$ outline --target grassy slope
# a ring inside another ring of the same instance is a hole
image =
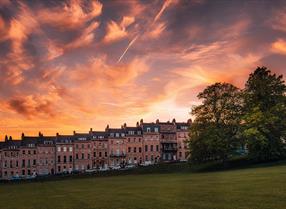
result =
[[[221,209],[225,208],[232,209],[286,209],[286,165],[270,167],[253,168],[237,170],[205,173],[193,173],[183,172],[163,174],[128,175],[96,178],[72,179],[59,181],[28,183],[9,185],[0,185],[0,208],[3,209],[19,208],[24,209],[74,209],[97,208],[123,209],[144,208],[148,209],[157,208],[167,209],[169,208],[188,209],[192,208],[197,209]]]

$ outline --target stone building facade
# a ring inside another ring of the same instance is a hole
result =
[[[161,162],[178,161],[186,161],[189,155],[188,146],[188,130],[191,124],[191,120],[179,123],[174,120],[173,121],[163,122],[158,121],[151,123],[146,123],[142,120],[134,126],[121,125],[121,128],[110,128],[108,125],[104,131],[94,131],[91,129],[86,133],[77,133],[75,132],[71,135],[61,135],[57,133],[56,136],[45,136],[40,132],[38,136],[27,136],[23,133],[20,140],[16,140],[6,136],[4,141],[0,142],[0,179],[28,178],[40,175],[50,175],[75,172],[83,172],[96,169],[118,168],[128,165],[148,165]]]

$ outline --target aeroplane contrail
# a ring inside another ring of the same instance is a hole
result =
[[[154,18],[152,22],[151,26],[160,18],[164,11],[172,2],[172,0],[166,0],[162,6],[160,10]],[[129,49],[136,41],[138,37],[144,33],[143,31],[142,34],[137,34],[129,43],[127,47],[124,51],[123,53],[118,60],[117,63],[119,63],[122,59]]]
[[[134,43],[137,39],[139,35],[136,35],[135,38],[132,39],[123,53],[118,60],[117,63],[119,63],[124,56],[128,50]]]

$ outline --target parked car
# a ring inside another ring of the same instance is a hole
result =
[[[110,169],[107,167],[103,167],[99,168],[99,171],[108,171]]]
[[[111,170],[120,170],[121,168],[121,166],[111,166],[111,168],[110,166]]]

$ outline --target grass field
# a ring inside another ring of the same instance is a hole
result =
[[[39,182],[15,184],[0,184],[0,209],[85,209],[89,208],[108,209],[153,209],[157,208],[164,209],[172,208],[181,209],[276,209],[286,209],[286,165],[275,166],[226,171],[203,173],[192,173],[184,171],[166,174],[123,175],[119,176],[101,177],[95,177],[79,179],[71,179],[56,181]]]

